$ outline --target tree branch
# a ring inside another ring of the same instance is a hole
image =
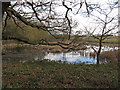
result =
[[[68,14],[69,10],[71,10],[71,11],[73,10],[66,5],[65,4],[65,0],[63,0],[63,2],[62,3],[65,8],[67,8],[67,9],[65,16],[66,20],[67,18],[69,28],[70,30],[69,29],[69,34],[68,41],[70,39],[71,33],[71,28],[72,30],[70,19],[69,21]]]

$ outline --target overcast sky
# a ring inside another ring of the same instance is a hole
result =
[[[69,13],[69,17],[71,17],[73,21],[74,21],[78,22],[78,26],[74,28],[73,27],[74,32],[79,30],[83,30],[84,28],[84,26],[88,28],[91,27],[94,29],[97,25],[98,27],[98,24],[95,24],[96,22],[94,17],[93,16],[89,16],[88,18],[87,14],[81,13],[81,12],[82,12],[86,11],[85,6],[86,5],[83,5],[79,12],[80,12],[80,13],[76,14],[75,14],[77,11],[79,7],[79,6],[74,7],[71,12],[70,10]],[[102,9],[104,9],[107,14],[110,10],[110,7],[108,3],[110,3],[118,0],[85,0],[89,3],[87,4],[93,4],[91,3],[97,4],[99,3]],[[67,10],[65,7],[61,6],[57,7],[54,9],[59,13],[65,15],[65,11]],[[110,16],[114,17],[118,15],[118,8],[114,8],[116,9],[113,9],[110,15]],[[104,20],[105,16],[101,14],[100,15],[97,11],[93,11],[92,14],[101,18]],[[72,3],[66,2],[66,6],[67,5],[72,8],[73,4],[73,3],[71,2],[76,1],[77,4],[79,1],[79,0],[67,0],[65,1],[69,1]],[[97,27],[96,33],[100,33],[99,27],[98,29]],[[44,1],[42,0],[32,0],[38,2],[40,1]],[[27,8],[23,10],[27,11],[31,11]],[[60,0],[56,1],[58,2],[62,1]],[[17,0],[18,2],[21,1],[21,0]],[[29,1],[31,0],[26,0]],[[44,0],[46,1],[48,0]],[[23,1],[25,0],[22,0]],[[81,0],[82,1],[84,0]],[[117,20],[116,21],[117,23]]]

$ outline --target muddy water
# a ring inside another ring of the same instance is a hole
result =
[[[44,59],[54,60],[57,61],[61,60],[62,61],[66,61],[68,63],[79,63],[92,64],[96,64],[97,61],[95,56],[94,58],[92,57],[90,57],[90,52],[94,52],[94,50],[90,47],[92,46],[88,45],[86,50],[81,50],[74,52],[76,51],[64,53],[63,52],[59,53],[46,53],[48,52],[44,53],[39,52],[41,51],[28,52],[24,53],[24,52],[13,53],[15,54],[11,53],[6,55],[3,55],[3,63],[12,62],[18,62],[25,63],[27,61],[32,60],[33,62],[36,61]],[[102,48],[102,52],[105,51],[111,51],[119,49],[117,48],[119,47],[115,47],[103,46]],[[98,47],[99,46],[93,46],[97,51]],[[106,61],[102,62],[100,63],[106,63]]]

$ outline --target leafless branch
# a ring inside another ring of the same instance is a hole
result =
[[[62,3],[65,8],[67,8],[67,9],[65,16],[66,20],[67,18],[69,29],[69,36],[68,41],[70,38],[71,32],[72,26],[71,28],[71,23],[69,18],[68,15],[69,10],[73,11],[72,10],[72,8],[70,8],[66,5],[65,4],[65,0],[63,0],[63,2]]]
[[[97,54],[97,50],[92,46],[91,48],[93,49],[96,54]]]

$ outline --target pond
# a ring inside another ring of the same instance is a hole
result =
[[[32,52],[28,52],[24,53],[26,52],[21,52],[13,54],[12,53],[4,55],[3,56],[3,63],[7,63],[8,61],[13,62],[19,62],[17,61],[24,63],[28,60],[32,60],[36,61],[46,59],[58,61],[61,60],[59,61],[64,61],[68,63],[79,63],[92,64],[96,64],[97,61],[95,56],[94,58],[92,57],[90,57],[90,52],[94,52],[94,51],[89,44],[88,46],[87,44],[87,49],[85,50],[74,51],[65,53],[61,52],[62,53],[46,53],[48,52],[44,53],[39,52],[41,51],[37,51],[30,53]],[[103,46],[102,48],[102,52],[105,51],[111,51],[119,49],[117,48],[119,47],[115,47]],[[98,47],[99,46],[93,46],[97,51]],[[102,62],[99,63],[106,63],[106,61]]]
[[[90,56],[90,53],[95,51],[91,48],[91,45],[87,45],[87,49],[85,50],[81,50],[74,52],[76,51],[64,53],[46,53],[45,57],[44,58],[44,59],[48,59],[57,61],[62,60],[60,61],[65,61],[69,63],[79,63],[92,64],[96,64],[97,62],[96,57],[94,57],[94,58]],[[101,52],[106,51],[111,51],[119,49],[117,48],[119,47],[115,47],[103,46]],[[97,46],[93,46],[97,51],[99,47]],[[107,61],[106,60],[103,62],[103,61],[99,63],[101,63],[106,63]]]

